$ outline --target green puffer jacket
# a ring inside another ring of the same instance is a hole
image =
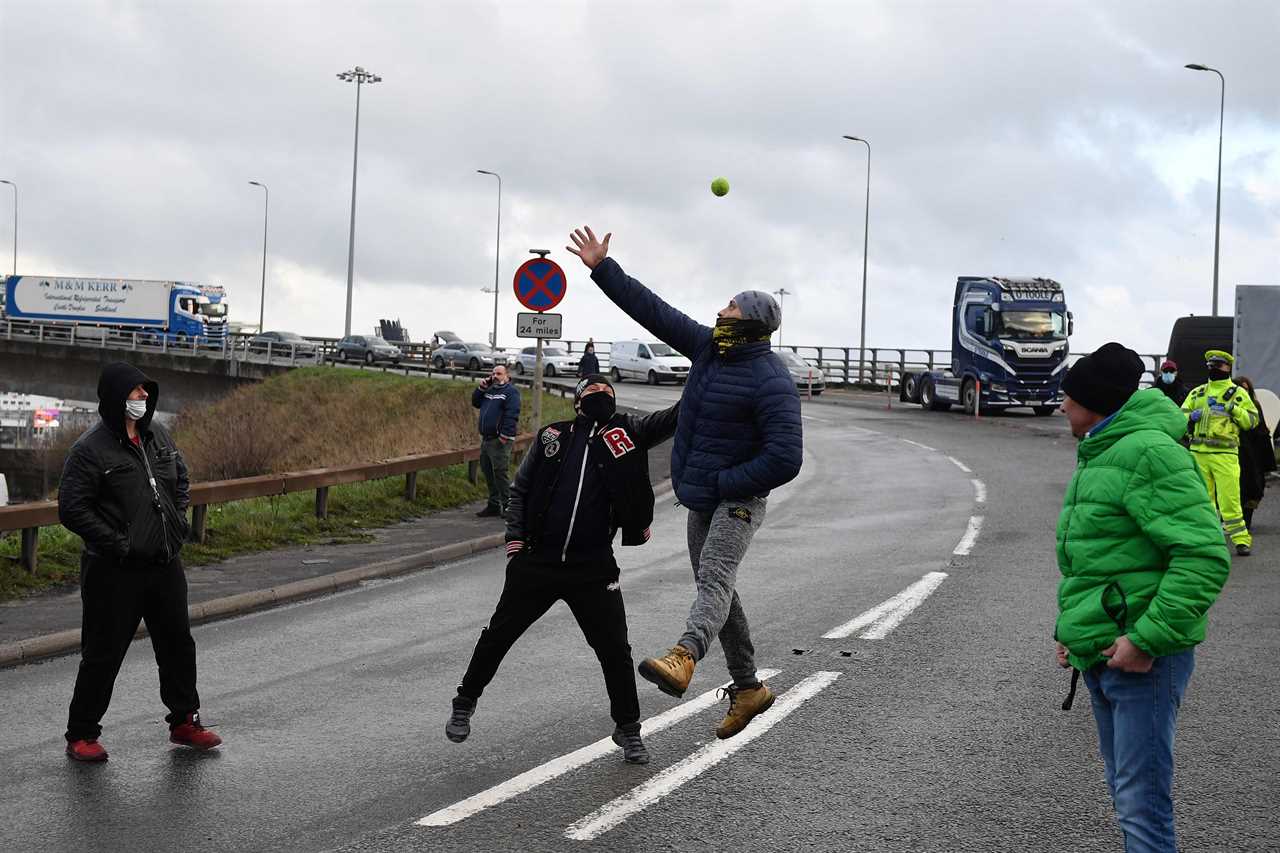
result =
[[[1084,671],[1106,659],[1100,654],[1124,632],[1143,652],[1160,657],[1193,647],[1204,639],[1208,611],[1229,576],[1230,560],[1219,520],[1192,455],[1178,443],[1186,429],[1185,415],[1160,390],[1148,389],[1136,392],[1113,418],[1079,442],[1077,470],[1068,488],[1057,528],[1057,559],[1063,577],[1058,592],[1059,614],[1054,637],[1069,649],[1071,666]]]

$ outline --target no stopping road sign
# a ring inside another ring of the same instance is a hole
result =
[[[567,279],[561,267],[553,261],[542,257],[531,259],[522,264],[517,270],[514,277],[514,290],[517,300],[528,309],[539,312],[547,311],[556,307],[563,298],[567,289]]]

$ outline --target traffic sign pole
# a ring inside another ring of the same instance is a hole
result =
[[[542,422],[543,367],[543,345],[542,338],[537,338],[535,348],[534,392],[533,415],[534,427],[535,431],[541,428]]]

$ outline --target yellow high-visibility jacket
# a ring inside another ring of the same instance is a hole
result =
[[[1197,411],[1201,413],[1197,421],[1190,424],[1192,452],[1238,454],[1241,433],[1253,429],[1260,422],[1260,416],[1247,391],[1229,379],[1212,380],[1192,390],[1180,408],[1190,416]]]

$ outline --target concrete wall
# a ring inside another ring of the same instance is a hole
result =
[[[261,381],[291,368],[250,362],[180,356],[170,354],[93,348],[15,340],[0,340],[0,387],[13,391],[89,401],[96,400],[97,380],[103,366],[114,361],[126,361],[137,367],[160,385],[160,408],[169,411],[179,411],[186,406],[216,401],[244,383]]]

